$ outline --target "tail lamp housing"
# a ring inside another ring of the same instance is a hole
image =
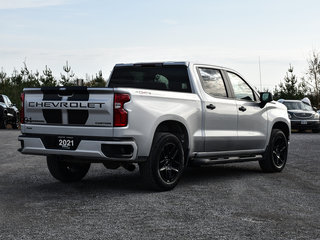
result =
[[[21,101],[20,117],[20,123],[23,124],[25,123],[24,108],[25,93],[21,93],[20,97]]]
[[[124,105],[125,103],[130,101],[130,94],[116,93],[114,95],[114,115],[113,113],[114,119],[113,126],[116,127],[123,127],[127,126],[128,122],[128,113],[125,108],[124,110]]]

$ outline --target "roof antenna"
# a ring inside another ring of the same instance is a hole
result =
[[[262,93],[262,86],[261,73],[261,68],[260,59],[260,55],[259,57],[259,69],[260,83],[260,90]]]

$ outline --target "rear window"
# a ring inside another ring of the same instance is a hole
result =
[[[190,83],[186,66],[145,66],[138,66],[115,67],[110,79],[108,87],[112,87],[113,88],[117,87],[136,88],[146,89],[161,90],[181,92],[191,92]]]

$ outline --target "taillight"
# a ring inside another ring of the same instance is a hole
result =
[[[122,127],[127,126],[128,122],[128,112],[124,109],[124,105],[125,103],[130,101],[130,95],[128,94],[123,94],[115,93],[114,96],[114,112],[113,110],[114,116],[114,121],[113,126],[116,127]]]
[[[25,93],[21,93],[21,102],[20,117],[20,122],[21,124],[25,123],[24,114],[24,107]]]

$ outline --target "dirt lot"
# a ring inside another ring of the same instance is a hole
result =
[[[19,146],[17,138],[20,133],[18,130],[7,129],[0,132],[0,239],[174,239],[320,239],[320,134],[304,133],[294,133],[291,140],[288,163],[283,173],[265,174],[261,172],[257,162],[215,166],[211,167],[187,169],[180,183],[173,191],[158,193],[146,191],[137,171],[131,173],[121,169],[113,171],[105,169],[101,163],[92,165],[88,175],[80,183],[63,184],[52,178],[47,170],[45,158],[40,156],[22,155],[16,151]]]

